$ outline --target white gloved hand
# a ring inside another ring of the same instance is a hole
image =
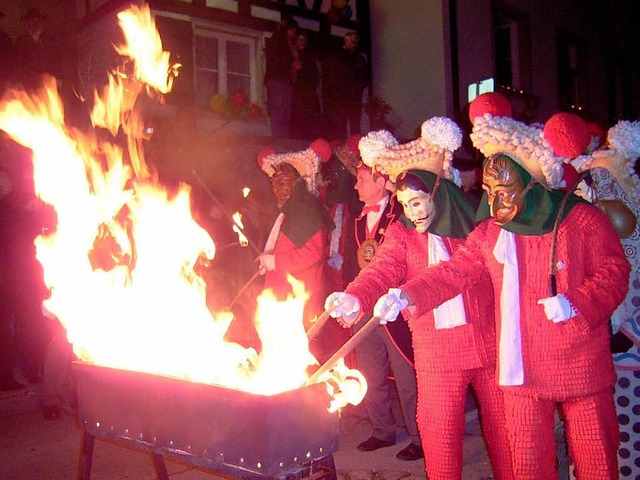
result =
[[[538,300],[537,303],[543,305],[546,317],[555,323],[560,323],[570,319],[577,315],[577,313],[573,308],[567,298],[562,294],[555,295],[556,296]]]
[[[373,310],[374,316],[379,317],[379,324],[383,325],[395,321],[401,310],[407,307],[409,303],[407,299],[401,297],[402,291],[397,288],[390,288],[388,293],[379,298]]]
[[[348,323],[353,322],[359,314],[361,309],[359,300],[354,296],[350,294],[342,292],[334,292],[329,295],[325,301],[324,308],[329,311],[331,317],[336,318],[341,317]]]
[[[259,269],[260,273],[264,275],[268,271],[274,271],[276,267],[275,262],[275,255],[273,254],[264,253],[258,257],[259,265]]]

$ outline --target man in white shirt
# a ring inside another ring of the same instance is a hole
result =
[[[357,446],[360,451],[371,451],[396,444],[396,423],[391,406],[394,385],[389,380],[389,369],[394,377],[406,430],[410,439],[410,444],[397,454],[398,459],[411,461],[420,459],[424,457],[416,421],[416,411],[417,391],[410,331],[403,318],[399,321],[379,326],[357,346],[355,351],[358,367],[367,380],[368,388],[364,401],[373,431],[371,437]],[[357,179],[355,185],[359,198],[364,204],[361,214],[355,220],[355,234],[358,251],[358,263],[361,269],[370,261],[377,248],[384,240],[387,227],[401,215],[403,209],[387,189],[388,179],[372,170],[363,164],[357,170]],[[356,324],[354,328],[358,330],[360,325]]]

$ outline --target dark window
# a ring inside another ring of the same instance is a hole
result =
[[[531,87],[531,54],[530,21],[528,15],[514,9],[500,6],[494,10],[493,29],[495,74],[496,82],[499,87],[508,87],[516,91],[529,91]]]
[[[561,30],[556,34],[558,89],[558,103],[560,108],[578,111],[582,111],[586,109],[587,95],[587,55],[586,42],[581,38]]]

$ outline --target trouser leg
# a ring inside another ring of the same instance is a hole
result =
[[[388,352],[392,372],[394,377],[404,423],[412,443],[417,444],[421,444],[420,436],[417,424],[417,391],[416,374],[414,368],[405,357],[396,347],[386,330],[383,328],[380,334],[383,338]]]
[[[391,408],[392,395],[391,387],[388,377],[389,362],[386,345],[380,336],[383,327],[378,327],[356,347],[356,356],[359,369],[367,381],[367,392],[364,399],[364,404],[370,420],[374,436],[382,440],[395,440],[396,422]]]
[[[505,391],[504,395],[506,423],[512,457],[514,478],[518,480],[557,480],[554,428],[554,413],[555,403],[551,401],[515,395]]]
[[[422,443],[425,454],[425,461],[428,478],[432,480],[459,480],[462,474],[463,462],[463,443],[465,423],[465,414],[466,394],[469,378],[465,378],[462,372],[454,372],[434,373],[422,371],[418,371],[418,422],[422,439]]]
[[[593,395],[575,400],[562,402],[561,407],[565,420],[566,435],[569,452],[576,470],[576,478],[592,480],[618,480],[617,451],[620,437],[617,417],[613,397],[613,392],[608,389]]]
[[[485,442],[496,480],[513,480],[511,453],[507,434],[503,394],[497,385],[493,367],[474,370],[472,385],[477,397],[479,405],[479,417]]]

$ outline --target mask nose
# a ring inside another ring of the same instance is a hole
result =
[[[490,206],[490,214],[491,216],[495,216],[495,212],[501,207],[503,203],[500,198],[499,196],[494,195],[490,196],[488,201]]]

